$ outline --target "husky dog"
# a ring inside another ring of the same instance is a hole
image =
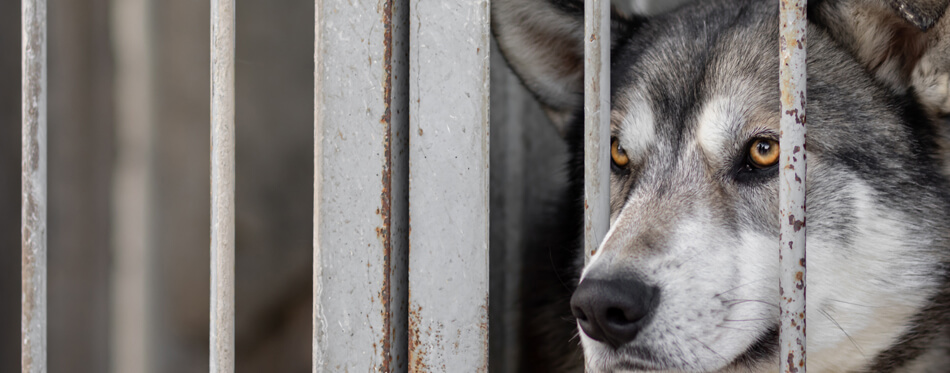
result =
[[[656,17],[612,15],[610,231],[586,267],[580,251],[583,108],[583,1],[564,0],[493,0],[493,29],[504,56],[573,146],[572,184],[554,218],[557,222],[534,244],[525,292],[524,372],[587,371],[758,372],[778,371],[778,268],[779,26],[779,0],[704,0]],[[943,127],[950,108],[950,17],[943,17],[950,0],[815,0],[809,1],[807,123],[808,298],[807,363],[811,372],[950,372],[950,183],[946,171],[948,149]]]

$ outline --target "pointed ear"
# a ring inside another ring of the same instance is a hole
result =
[[[583,105],[584,50],[584,0],[493,0],[492,5],[492,28],[501,50],[510,65],[525,85],[543,105],[548,115],[562,133],[574,112]],[[617,12],[613,11],[611,30],[613,45],[633,26]]]
[[[950,87],[948,83],[950,76],[950,19],[945,16],[950,0],[826,0],[817,2],[814,8],[810,8],[809,16],[829,29],[830,34],[843,46],[850,48],[855,57],[878,79],[896,92],[901,93],[913,88],[924,108],[935,115],[950,114]]]

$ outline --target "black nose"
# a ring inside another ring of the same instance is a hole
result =
[[[647,324],[652,313],[659,303],[659,289],[633,278],[604,279],[586,279],[581,282],[571,298],[572,313],[587,336],[595,340],[607,343],[616,348],[634,340],[642,328]]]

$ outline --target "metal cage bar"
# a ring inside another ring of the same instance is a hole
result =
[[[407,366],[408,230],[408,0],[360,1],[327,0],[315,2],[314,170],[313,359],[313,372],[360,371],[405,371]]]
[[[47,5],[46,0],[23,0],[21,4],[22,18],[22,144],[21,214],[22,252],[21,366],[22,372],[46,372],[47,368]]]
[[[585,139],[584,154],[584,199],[585,203],[584,230],[584,256],[587,263],[594,254],[609,229],[610,122],[610,1],[606,0],[585,1],[585,17],[584,26],[585,33],[584,84],[585,91],[584,112]]]
[[[235,259],[234,245],[235,231],[235,129],[234,125],[235,79],[235,0],[211,0],[211,113],[212,119],[211,192],[211,268],[210,345],[210,372],[234,372],[234,325],[235,305],[234,301]]]
[[[779,254],[781,266],[780,285],[781,302],[780,358],[783,372],[805,373],[806,321],[806,263],[805,259],[806,237],[806,110],[806,0],[780,0],[780,81],[781,97],[780,184],[779,193],[781,221]]]
[[[155,210],[154,144],[155,127],[154,112],[154,51],[152,20],[149,15],[153,0],[113,1],[110,19],[114,33],[116,72],[116,124],[115,128],[116,150],[112,197],[112,227],[113,265],[110,308],[112,316],[109,324],[112,341],[110,345],[111,372],[118,373],[126,372],[149,373],[155,370],[153,360],[153,300],[152,265],[155,245],[150,212]]]
[[[411,0],[410,100],[411,118],[410,131],[410,216],[411,220],[409,265],[410,269],[409,339],[410,371],[486,372],[488,368],[489,204],[489,118],[490,5],[488,0],[449,2],[438,0]]]

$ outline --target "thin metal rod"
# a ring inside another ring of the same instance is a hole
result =
[[[780,0],[780,83],[781,95],[780,186],[779,193],[781,221],[779,254],[781,265],[780,288],[781,302],[780,358],[783,373],[804,373],[806,369],[806,259],[806,110],[806,0]]]
[[[21,372],[46,372],[47,368],[47,149],[47,11],[46,0],[23,0],[22,5],[22,175],[21,183],[22,203],[21,217],[22,251]]]
[[[151,0],[113,0],[111,16],[116,64],[116,162],[114,172],[112,200],[114,218],[112,222],[112,237],[114,261],[112,278],[111,327],[111,371],[117,373],[129,372],[150,373],[154,364],[150,361],[152,334],[151,280],[152,274],[153,233],[150,215],[154,210],[153,201],[154,148],[152,141],[154,130],[153,92],[154,86],[153,40],[150,14]]]
[[[210,324],[210,372],[234,372],[234,273],[235,269],[234,252],[234,225],[235,217],[234,202],[235,180],[235,130],[234,126],[235,28],[234,0],[211,0],[211,35],[212,117],[211,200],[212,204],[211,219],[211,291]]]
[[[585,119],[585,156],[584,160],[585,180],[584,194],[585,202],[584,250],[585,262],[594,254],[607,232],[609,224],[609,181],[610,95],[610,1],[604,0],[585,1],[585,62],[585,101],[584,105]]]

